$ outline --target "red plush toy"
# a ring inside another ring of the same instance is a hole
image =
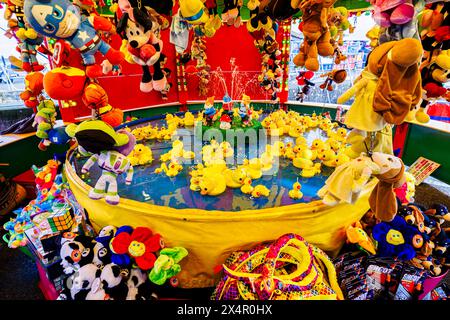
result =
[[[92,109],[97,117],[114,127],[120,125],[123,120],[123,113],[120,109],[114,108],[108,103],[108,97],[104,89],[98,83],[89,83],[88,79],[84,71],[77,68],[69,67],[61,67],[53,69],[46,74],[44,78],[44,88],[48,95],[53,99],[65,101],[79,100],[81,99],[86,106]]]

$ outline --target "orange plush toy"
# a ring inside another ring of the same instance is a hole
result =
[[[319,67],[318,55],[326,57],[333,55],[334,49],[331,43],[331,35],[327,20],[331,9],[336,1],[337,0],[292,0],[291,4],[293,8],[298,8],[303,12],[302,23],[298,26],[305,36],[299,52],[294,58],[294,64],[298,66],[302,66],[311,71],[317,71]]]
[[[36,108],[39,103],[38,97],[41,95],[43,88],[43,81],[44,75],[40,72],[29,72],[25,77],[25,90],[20,94],[20,98],[24,101],[25,106],[32,108]]]
[[[95,117],[100,119],[114,127],[120,125],[123,120],[123,114],[122,110],[112,107],[108,102],[108,96],[104,89],[98,84],[93,82],[89,82],[87,77],[84,71],[80,69],[71,67],[61,67],[53,69],[47,73],[44,78],[44,88],[46,92],[52,99],[64,101],[66,104],[75,105],[70,101],[82,100],[86,106],[93,110]]]

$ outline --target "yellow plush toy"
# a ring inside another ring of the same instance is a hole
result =
[[[180,11],[183,18],[185,20],[190,24],[196,25],[208,22],[209,19],[209,15],[204,6],[203,2],[200,0],[179,0]]]

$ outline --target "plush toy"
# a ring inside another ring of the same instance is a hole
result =
[[[364,230],[360,222],[356,222],[350,226],[346,229],[347,243],[355,244],[364,251],[369,253],[370,254],[374,255],[376,254],[376,250],[372,240],[371,239]]]
[[[353,32],[354,28],[347,19],[349,15],[348,10],[344,7],[337,7],[335,8],[331,8],[329,12],[328,20],[328,24],[330,28],[331,38],[336,42],[338,46],[343,46],[343,36],[345,31],[347,30],[351,33]]]
[[[174,277],[181,271],[181,267],[179,263],[182,259],[188,255],[188,251],[182,247],[176,247],[172,248],[165,248],[161,250],[157,259],[155,262],[153,267],[149,274],[149,279],[154,283],[158,285],[162,285],[169,279]]]
[[[345,69],[342,69],[338,70],[334,70],[330,72],[321,75],[321,77],[326,77],[326,79],[322,85],[318,86],[322,89],[326,89],[325,88],[329,91],[333,91],[333,88],[332,83],[334,82],[338,84],[344,82],[347,77],[347,73]]]
[[[371,40],[370,42],[370,46],[373,48],[377,47],[379,44],[380,33],[381,31],[380,27],[377,25],[373,27],[366,33],[366,37]]]
[[[425,65],[421,70],[422,86],[425,92],[422,102],[418,111],[416,112],[415,117],[419,122],[424,123],[429,122],[430,118],[426,112],[431,101],[444,97],[449,92],[445,85],[449,80],[448,74],[450,73],[450,50],[446,51],[442,51],[439,55],[433,57],[430,63]]]
[[[25,77],[25,91],[21,92],[19,96],[23,100],[26,107],[33,108],[37,107],[39,103],[39,98],[41,95],[44,88],[43,82],[44,74],[40,72],[29,72]]]
[[[430,63],[433,57],[439,54],[441,50],[444,51],[450,49],[450,4],[448,1],[442,2],[441,1],[428,4],[418,17],[419,30],[424,50],[424,64]]]
[[[391,41],[395,41],[407,38],[414,38],[419,39],[418,33],[417,22],[415,15],[416,9],[412,0],[370,0],[374,8],[373,17],[376,23],[381,27],[379,37],[379,42],[380,44]]]
[[[300,71],[298,76],[296,78],[297,82],[299,86],[302,86],[301,89],[299,87],[297,92],[296,99],[298,101],[303,102],[307,94],[308,95],[311,91],[312,87],[316,85],[310,80],[314,77],[314,72],[310,71]]]
[[[51,38],[67,40],[74,48],[79,50],[86,66],[86,74],[91,78],[95,78],[103,75],[101,65],[96,64],[95,57],[95,52],[100,52],[111,64],[119,64],[123,61],[124,57],[123,53],[112,48],[98,36],[98,31],[103,31],[111,33],[115,33],[115,27],[108,19],[95,15],[87,17],[81,15],[79,8],[67,0],[27,0],[24,4],[24,9],[27,20],[34,30],[43,35]]]
[[[93,110],[94,116],[99,118],[113,127],[120,125],[123,121],[123,113],[120,109],[112,107],[108,101],[108,97],[105,90],[97,83],[93,82],[89,82],[84,71],[80,69],[72,67],[60,67],[51,70],[45,74],[43,84],[45,91],[52,99],[64,101],[64,105],[74,105],[73,101],[81,99],[86,106]]]
[[[208,13],[201,0],[180,0],[179,3],[181,16],[185,20],[190,24],[196,25],[199,24],[206,23],[209,17]]]
[[[148,276],[145,272],[138,268],[131,268],[129,276],[127,283],[128,288],[128,292],[126,300],[154,300],[159,297],[154,293],[153,287],[150,281]]]
[[[163,47],[163,42],[157,37],[152,28],[153,24],[151,19],[147,12],[133,7],[132,14],[125,12],[122,16],[117,27],[117,31],[122,38],[128,41],[127,49],[131,56],[134,62],[142,66],[143,74],[141,81],[140,88],[141,92],[149,92],[153,90],[158,91],[162,91],[166,88],[167,80],[161,69],[161,54]],[[150,71],[150,66],[153,66],[153,75]]]
[[[377,242],[377,255],[384,257],[396,257],[402,260],[412,260],[416,255],[415,247],[412,245],[415,243],[420,243],[419,249],[422,245],[422,242],[415,239],[417,238],[421,239],[421,236],[417,229],[407,224],[401,216],[397,216],[390,222],[381,222],[373,227],[372,236]]]
[[[299,53],[295,56],[293,61],[295,65],[304,67],[308,70],[313,71],[317,71],[319,67],[318,55],[326,57],[333,55],[334,49],[330,42],[331,36],[327,20],[331,8],[336,1],[334,0],[318,1],[300,0],[291,1],[293,7],[298,8],[303,12],[302,21],[299,27],[304,35],[304,40],[300,48]]]
[[[101,273],[101,269],[96,266],[95,264],[89,263],[80,268],[77,272],[70,276],[66,279],[64,284],[64,288],[61,294],[59,295],[58,300],[85,300],[91,289],[95,281],[99,277]]]
[[[117,176],[122,173],[126,172],[126,184],[131,184],[133,173],[133,168],[128,160],[127,155],[133,150],[136,140],[134,136],[125,130],[120,130],[116,133],[113,128],[105,122],[98,120],[93,120],[89,121],[85,121],[78,125],[69,125],[66,130],[70,137],[75,137],[84,154],[85,153],[91,156],[82,168],[82,173],[87,173],[92,166],[97,162],[102,170],[102,174],[96,183],[95,187],[90,190],[89,197],[96,200],[104,197],[107,203],[114,205],[118,204],[120,200],[117,190]]]
[[[36,136],[43,140],[39,144],[39,148],[44,151],[50,143],[48,133],[53,127],[56,121],[56,115],[57,115],[54,103],[52,100],[45,99],[47,100],[42,100],[39,104],[37,108],[37,112],[34,117],[33,126],[37,128]]]
[[[450,213],[445,205],[439,204],[433,204],[430,208],[425,211],[425,214],[429,215],[429,216],[437,221],[441,225],[447,221],[450,221]]]
[[[379,181],[373,190],[369,198],[369,203],[372,210],[377,218],[383,221],[391,221],[397,213],[398,205],[393,188],[401,185],[405,182],[404,177],[404,164],[400,158],[390,155],[378,152],[374,152],[371,157],[375,164],[379,167],[379,171],[374,175]]]
[[[322,198],[323,203],[330,205],[335,205],[340,202],[344,202],[353,204],[357,199],[361,191],[372,175],[378,173],[380,169],[378,165],[370,158],[363,153],[361,156],[337,167],[335,170],[326,181],[324,186],[317,193],[317,195]]]
[[[32,29],[30,28],[20,28],[16,33],[17,38],[21,41],[18,45],[18,50],[21,55],[22,65],[22,69],[28,72],[35,72],[43,70],[44,66],[40,65],[36,57],[37,51],[37,47],[43,43],[44,37]]]
[[[93,259],[93,249],[95,244],[92,238],[84,236],[79,235],[75,235],[72,237],[61,237],[61,245],[59,250],[59,254],[61,258],[61,263],[60,263],[63,268],[64,273],[71,274],[78,271],[82,267],[88,264],[91,264]]]
[[[422,49],[419,41],[414,39],[403,39],[382,44],[374,49],[369,56],[367,66],[363,71],[354,86],[347,91],[338,98],[338,103],[342,104],[356,94],[355,100],[346,115],[345,124],[349,127],[364,131],[371,132],[383,130],[387,124],[401,124],[411,110],[419,103],[422,96],[418,63],[422,54]]]
[[[126,300],[128,293],[127,278],[129,274],[129,269],[124,269],[117,265],[113,263],[109,263],[102,268],[101,273],[99,277],[99,282],[101,283],[101,287],[99,286],[104,292],[108,300]]]
[[[23,11],[24,4],[24,0],[7,0],[6,2],[5,0],[6,6],[4,14],[4,19],[8,21],[8,26],[11,28],[23,27],[25,26],[24,15],[24,9]]]
[[[111,241],[110,245],[113,252],[113,262],[121,266],[128,266],[133,260],[139,268],[145,271],[152,269],[156,260],[156,252],[165,246],[160,234],[154,234],[151,229],[144,227],[138,227],[134,229],[128,226],[124,226],[118,229],[114,237]]]

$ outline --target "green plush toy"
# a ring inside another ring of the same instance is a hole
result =
[[[37,107],[37,112],[35,116],[33,126],[36,126],[37,128],[36,136],[42,139],[48,139],[48,131],[53,128],[53,126],[56,120],[56,111],[54,103],[52,100],[42,100]]]
[[[188,251],[182,247],[175,247],[173,248],[165,248],[160,251],[160,254],[156,261],[155,260],[154,266],[149,275],[149,279],[154,283],[158,285],[163,285],[166,281],[166,280],[171,278],[178,274],[181,270],[181,266],[178,264],[182,259],[188,255]]]

